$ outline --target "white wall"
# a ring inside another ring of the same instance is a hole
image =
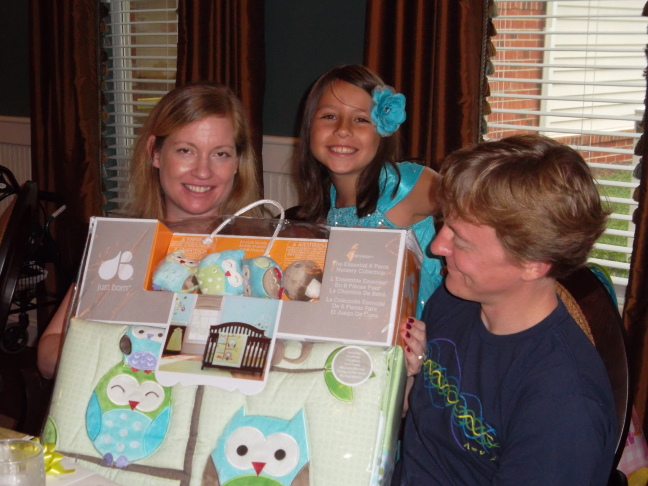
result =
[[[296,144],[296,139],[288,137],[265,136],[263,148],[265,198],[276,200],[286,209],[297,204],[298,198],[291,174],[291,163],[293,151]],[[13,172],[20,184],[31,179],[31,149],[30,118],[0,117],[0,165],[7,167]],[[0,202],[0,213],[4,210],[8,202]]]

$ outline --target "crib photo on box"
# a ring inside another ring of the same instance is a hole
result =
[[[274,343],[281,301],[272,299],[261,299],[238,296],[210,296],[177,294],[177,298],[186,321],[172,320],[166,334],[156,372],[160,382],[166,385],[181,384],[205,384],[228,389],[244,389],[250,394],[260,391],[265,380]],[[188,306],[195,306],[189,313]]]

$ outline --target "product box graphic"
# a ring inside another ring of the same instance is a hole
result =
[[[175,297],[183,293],[153,290],[153,275],[168,255],[182,250],[183,257],[198,262],[209,254],[240,251],[246,258],[259,257],[272,245],[267,253],[284,273],[284,291],[280,298],[283,304],[278,312],[276,331],[279,338],[389,346],[397,343],[397,328],[402,319],[414,315],[422,253],[412,232],[402,230],[355,228],[331,228],[328,239],[278,238],[233,235],[218,235],[210,239],[206,235],[174,233],[159,221],[104,218],[93,218],[80,286],[76,316],[83,319],[134,325],[168,326],[173,319]],[[226,300],[241,293],[228,294],[227,287],[239,277],[245,280],[244,272],[232,270],[231,275],[224,278],[222,299]],[[309,281],[308,271],[289,273],[298,263],[320,271],[317,278]],[[187,313],[200,306],[204,295],[199,295]],[[239,297],[237,305],[245,305],[245,297]],[[204,328],[203,336],[207,339],[208,329]],[[316,289],[307,295],[311,287]]]
[[[57,451],[118,484],[197,486],[209,484],[334,484],[344,486],[388,484],[394,464],[406,377],[403,350],[396,344],[401,320],[415,313],[421,252],[412,233],[401,230],[344,228],[307,228],[282,222],[278,234],[260,228],[278,223],[243,221],[224,234],[182,233],[154,220],[93,218],[72,306],[43,440],[55,444]],[[253,449],[254,468],[239,459],[238,447],[230,448],[230,441],[241,439]],[[280,443],[287,460],[277,464],[264,444],[290,435]]]
[[[398,325],[402,319],[414,315],[420,268],[420,250],[413,234],[402,230],[333,227],[331,231],[326,257],[320,296],[318,302],[292,302],[283,308],[279,334],[284,338],[379,345],[391,345],[397,343]]]
[[[78,306],[75,316],[83,319],[115,323],[157,325],[164,326],[169,322],[173,301],[173,293],[165,292],[147,292],[144,287],[152,251],[169,243],[173,233],[167,228],[156,220],[146,220],[107,218],[92,218],[87,243],[78,293]]]
[[[70,322],[63,349],[46,427],[40,440],[55,445],[56,451],[78,462],[78,467],[96,472],[119,485],[170,486],[281,484],[305,485],[368,486],[389,483],[394,462],[405,379],[403,353],[400,347],[346,346],[338,343],[285,341],[275,355],[275,363],[262,392],[251,396],[213,386],[166,386],[157,382],[155,372],[135,371],[123,365],[123,355],[118,344],[130,333],[129,326],[74,319]],[[244,438],[255,461],[275,466],[253,469],[249,462],[237,461],[236,445],[231,453],[220,444]],[[273,462],[275,448],[269,450],[264,444],[280,445],[285,452],[286,466]],[[75,473],[61,477],[75,478]],[[139,391],[147,396],[138,398]]]

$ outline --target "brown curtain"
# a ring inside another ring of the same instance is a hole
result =
[[[485,39],[487,27],[488,0],[367,0],[364,63],[379,74],[398,91],[403,92],[407,99],[407,121],[401,126],[405,156],[423,158],[428,165],[436,168],[445,155],[458,148],[480,140],[481,93],[484,82]]]
[[[60,0],[52,1],[30,0],[30,79],[32,178],[41,190],[54,192],[64,197],[66,209],[56,220],[52,227],[64,266],[70,277],[76,277],[75,272],[82,255],[90,216],[102,214],[102,204],[99,159],[100,148],[98,96],[96,0]]]
[[[645,133],[643,134],[634,152],[641,157],[638,168],[640,184],[633,196],[639,205],[632,215],[636,228],[630,272],[629,283],[626,293],[626,298],[624,312],[624,323],[628,332],[629,355],[630,353],[633,390],[635,394],[634,404],[643,426],[644,433],[648,431],[648,168],[646,164],[648,157],[648,143]],[[647,85],[642,129],[644,133],[648,125],[648,85]],[[648,17],[648,2],[644,8],[643,15]],[[648,57],[648,47],[646,53]]]
[[[263,130],[262,123],[262,113],[265,82],[264,17],[264,2],[255,0],[179,0],[178,13],[178,37],[177,86],[194,81],[213,81],[222,83],[230,87],[239,97],[247,109],[253,133],[252,137],[258,162],[257,167],[259,181],[262,185],[263,175],[261,156]]]

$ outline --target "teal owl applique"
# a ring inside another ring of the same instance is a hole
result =
[[[87,433],[95,448],[102,456],[104,465],[123,468],[134,462],[149,456],[160,446],[167,432],[171,414],[171,388],[161,386],[156,380],[154,372],[135,371],[127,364],[120,362],[111,368],[98,382],[91,396],[86,413],[86,427]]]
[[[247,415],[242,407],[232,418],[226,426],[218,440],[204,473],[203,484],[216,484],[222,486],[300,486],[309,484],[309,466],[310,460],[306,429],[305,415],[302,408],[291,420],[286,420],[264,416]]]
[[[140,370],[149,373],[155,370],[164,338],[164,330],[160,328],[149,326],[134,325],[129,327],[120,340],[119,345],[124,357],[124,362],[130,366],[134,372]]]

